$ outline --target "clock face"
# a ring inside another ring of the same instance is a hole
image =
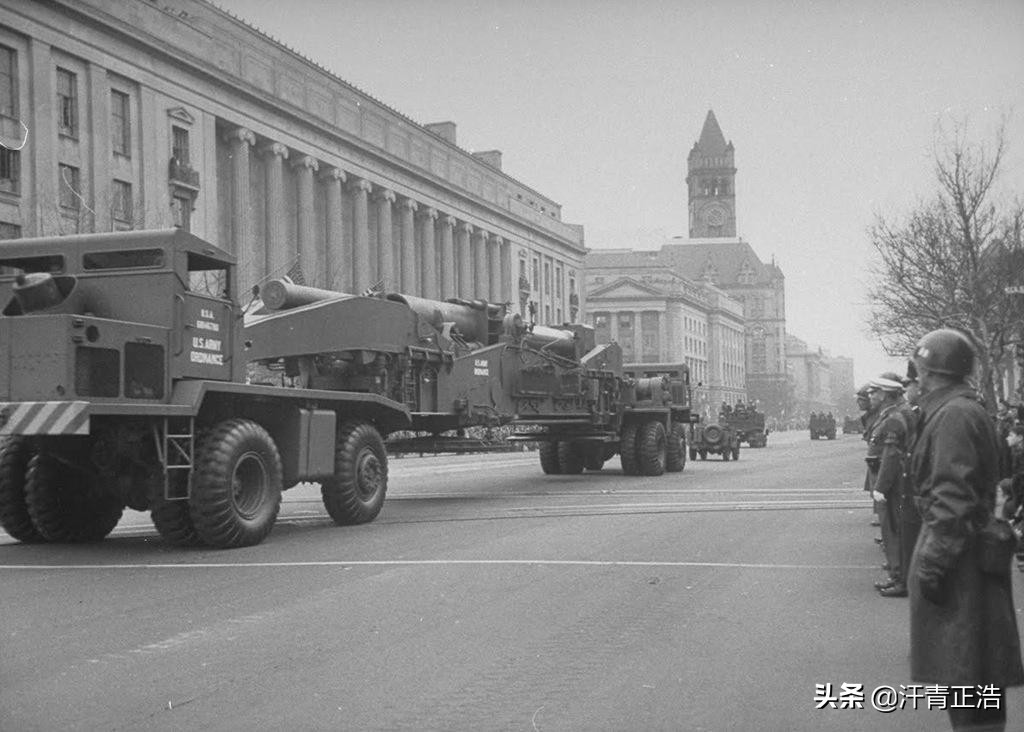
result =
[[[707,224],[711,226],[720,226],[724,224],[725,220],[725,211],[719,206],[708,207],[705,213],[705,219]]]

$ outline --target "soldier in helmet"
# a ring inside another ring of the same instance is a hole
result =
[[[955,703],[947,707],[953,729],[1004,730],[1006,723],[1006,687],[1024,685],[1024,672],[1012,593],[1009,553],[1004,562],[992,560],[999,552],[982,552],[978,534],[992,517],[998,473],[998,448],[995,428],[976,391],[965,381],[973,369],[975,356],[970,340],[957,330],[939,329],[922,336],[913,354],[919,381],[921,422],[911,458],[911,474],[923,523],[908,573],[911,615],[910,640],[911,676],[914,681],[949,687],[952,703],[956,687],[995,686],[1000,694],[998,708],[979,708],[990,705]]]

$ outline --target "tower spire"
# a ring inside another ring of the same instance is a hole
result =
[[[713,110],[708,110],[699,138],[688,155],[688,171],[686,180],[688,188],[689,233],[691,238],[729,238],[737,236],[736,217],[734,149],[732,143],[726,141]]]

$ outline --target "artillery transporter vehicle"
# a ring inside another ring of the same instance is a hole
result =
[[[230,548],[260,543],[275,524],[283,491],[301,482],[319,482],[325,509],[338,525],[371,522],[381,510],[388,484],[386,436],[394,432],[426,433],[433,442],[464,427],[512,425],[516,439],[541,441],[541,467],[550,474],[596,469],[618,452],[625,473],[651,475],[682,469],[684,447],[670,439],[690,417],[687,374],[675,384],[665,377],[630,378],[623,375],[619,346],[594,344],[592,328],[529,326],[503,306],[481,301],[432,301],[397,293],[363,296],[299,286],[283,279],[267,283],[249,312],[238,303],[235,257],[179,229],[16,240],[0,245],[0,527],[19,541],[93,541],[108,535],[126,507],[149,511],[159,534],[172,543]]]

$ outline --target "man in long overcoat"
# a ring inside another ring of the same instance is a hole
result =
[[[923,524],[908,572],[911,616],[911,677],[919,683],[956,686],[994,685],[1001,693],[999,709],[984,709],[963,705],[948,710],[954,730],[1005,730],[1005,687],[1024,685],[1020,643],[1012,595],[1010,561],[996,573],[983,572],[979,566],[978,531],[992,515],[999,467],[997,441],[993,421],[974,390],[964,381],[973,369],[974,353],[970,341],[957,330],[941,329],[923,336],[913,355],[919,378],[921,422],[911,460],[911,469]]]

